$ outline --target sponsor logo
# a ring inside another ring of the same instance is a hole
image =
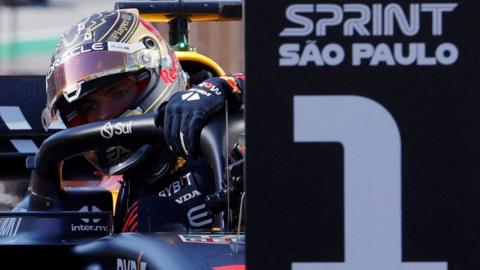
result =
[[[106,49],[105,44],[106,43],[99,42],[95,43],[87,44],[76,47],[72,49],[62,56],[63,59],[67,59],[76,55],[88,52],[95,51],[101,51]]]
[[[133,17],[130,14],[124,13],[120,16],[122,20],[118,28],[112,32],[110,37],[115,39],[116,40],[120,40],[123,36],[123,35],[128,29],[128,27]]]
[[[186,194],[174,200],[179,204],[181,204],[185,202],[190,200],[191,199],[203,195],[197,190],[193,190],[195,191]]]
[[[173,83],[177,80],[178,62],[174,59],[176,59],[175,53],[172,51],[170,51],[167,57],[163,58],[162,59],[165,68],[160,71],[159,73],[160,77],[165,84],[169,85]]]
[[[206,88],[206,89],[215,93],[215,95],[221,95],[222,93],[221,91],[215,84],[207,82],[203,82],[198,85],[200,87]]]
[[[71,224],[71,231],[74,232],[108,232],[109,230],[108,226],[100,225],[85,225],[81,224],[79,225]],[[84,206],[78,211],[81,212],[102,212],[100,211],[102,210],[95,206]],[[101,221],[100,220],[99,218],[82,218],[81,220],[85,223],[90,224],[88,223],[93,223],[95,224]]]
[[[110,139],[111,138],[115,135],[131,134],[132,132],[132,121],[127,122],[129,123],[124,123],[120,122],[113,125],[110,121],[106,123],[105,123],[101,130],[101,136],[106,139]]]
[[[127,259],[121,258],[117,258],[117,270],[146,270],[147,266],[147,263],[145,262],[141,262],[139,259],[138,261]],[[141,254],[139,258],[140,260],[141,256]]]
[[[445,32],[444,25],[447,15],[455,10],[457,3],[413,3],[404,8],[397,3],[368,5],[364,4],[315,4],[293,4],[288,6],[285,13],[289,26],[284,28],[279,34],[280,38],[297,37],[305,37],[306,41],[298,43],[283,43],[278,50],[280,56],[279,61],[279,66],[335,66],[346,63],[355,66],[367,65],[372,66],[384,65],[388,66],[407,65],[427,66],[440,65],[452,65],[459,59],[459,51],[456,45],[441,38]],[[425,33],[424,28],[429,29],[430,34],[436,42],[423,42],[419,40],[409,43],[396,42],[360,43],[352,42],[351,45],[343,46],[336,43],[319,43],[315,38],[340,33],[345,37],[351,38],[357,36],[361,37],[370,36],[377,38],[382,37],[389,37],[388,41],[397,36],[406,36],[413,40],[420,33]],[[292,23],[296,27],[289,27]],[[320,19],[312,19],[313,16]]]
[[[193,101],[198,100],[200,99],[200,95],[198,93],[194,92],[190,92],[182,95],[182,100]]]
[[[96,225],[77,225],[71,224],[71,231],[74,232],[108,232],[109,230],[108,226]]]
[[[182,242],[193,243],[217,244],[229,244],[237,242],[237,235],[216,235],[194,234],[183,234],[185,235],[180,234],[179,236],[182,241]],[[242,234],[239,238],[240,243],[244,242],[244,237]]]
[[[186,100],[190,101],[199,100],[201,95],[209,97],[212,96],[212,92],[209,90],[208,90],[201,88],[195,87],[190,89],[186,92],[186,93],[182,95],[182,100]],[[215,95],[220,95],[223,93],[217,88],[218,91],[214,91]]]
[[[205,204],[201,204],[201,205],[191,208],[187,213],[187,215],[190,225],[194,227],[199,227],[207,225],[213,222],[211,218],[206,219],[204,218],[209,217],[208,211]]]
[[[187,174],[181,177],[180,180],[177,180],[169,184],[167,187],[160,191],[158,195],[162,197],[169,197],[173,194],[175,194],[179,192],[183,187],[192,185],[191,184],[191,173],[187,173]]]
[[[107,49],[106,44],[107,43],[102,42],[98,42],[96,43],[90,43],[75,47],[69,50],[63,54],[59,57],[57,59],[51,66],[47,75],[47,78],[49,78],[53,71],[55,67],[59,65],[74,56],[84,53],[94,51],[100,51],[105,50]]]
[[[114,51],[128,53],[133,53],[137,51],[145,48],[145,46],[144,44],[140,42],[134,43],[130,43],[112,42],[108,42],[108,50],[110,51]]]
[[[101,212],[101,211],[98,207],[94,206],[90,207],[88,206],[84,206],[78,211],[81,212]],[[82,218],[81,220],[86,223],[90,223],[90,219],[88,218]],[[93,223],[97,223],[101,220],[97,218],[95,218],[91,220]]]
[[[169,85],[175,82],[177,78],[177,70],[175,67],[171,67],[173,68],[163,69],[160,72],[160,76],[164,83],[168,85]]]
[[[142,251],[136,260],[127,259],[123,258],[117,258],[117,270],[144,270],[147,268],[147,264],[146,262],[142,262],[143,251]]]

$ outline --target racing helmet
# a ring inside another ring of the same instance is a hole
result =
[[[85,98],[126,77],[132,78],[136,85],[136,92],[131,102],[123,108],[119,108],[120,113],[109,118],[114,118],[151,112],[157,109],[175,93],[186,89],[187,81],[187,75],[182,69],[174,52],[167,42],[151,24],[140,18],[136,9],[126,9],[108,11],[97,13],[83,19],[77,24],[70,27],[61,37],[53,53],[46,80],[47,105],[42,116],[42,123],[46,129],[58,115],[67,127],[74,127],[89,122],[82,110],[80,105]],[[141,159],[141,155],[133,153],[145,150],[146,145],[140,146],[135,145],[130,147],[118,146],[94,150],[83,154],[98,170],[108,174],[114,174],[124,170],[129,165],[136,163],[129,158]]]

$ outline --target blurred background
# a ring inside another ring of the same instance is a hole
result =
[[[83,0],[79,1],[71,0],[0,0],[0,75],[44,75],[48,69],[51,54],[61,33],[71,25],[76,23],[86,16],[99,11],[113,9],[116,0]],[[208,56],[216,61],[228,72],[244,71],[244,43],[243,22],[202,22],[190,24],[190,39],[193,46],[198,48],[199,52]],[[168,30],[165,24],[159,23],[154,25],[163,33],[164,37],[168,39]]]

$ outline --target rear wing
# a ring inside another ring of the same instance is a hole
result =
[[[242,4],[241,0],[206,0],[202,1],[196,0],[117,0],[115,7],[117,9],[125,9],[134,8],[139,10],[141,16],[146,20],[160,22],[169,22],[179,16],[185,17],[190,21],[213,21],[236,20],[241,20],[242,16]]]
[[[28,180],[30,177],[30,172],[26,167],[26,160],[27,156],[32,156],[37,153],[43,141],[51,135],[65,128],[62,122],[53,123],[47,133],[43,128],[41,118],[42,112],[46,103],[45,80],[45,76],[0,76],[0,181],[11,181]],[[68,177],[80,179],[86,178],[90,179],[92,174],[91,165],[82,158],[75,158],[75,160],[70,162],[65,162],[65,167],[74,167],[69,170]],[[90,177],[83,177],[87,175]]]
[[[138,9],[141,17],[148,21],[159,22],[167,22],[169,25],[169,43],[178,51],[190,51],[188,36],[188,23],[194,21],[213,21],[242,20],[242,0],[148,0],[116,0],[115,9]]]

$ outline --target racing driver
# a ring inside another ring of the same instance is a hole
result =
[[[131,146],[119,146],[94,149],[83,154],[98,170],[106,175],[123,174],[122,189],[127,195],[128,201],[123,211],[117,211],[116,218],[121,216],[121,231],[148,231],[161,230],[170,225],[170,229],[204,229],[212,226],[212,216],[205,202],[205,196],[214,192],[213,173],[198,153],[199,135],[202,127],[212,114],[222,109],[227,99],[231,109],[238,109],[242,104],[242,94],[244,86],[244,74],[238,74],[207,78],[187,90],[190,78],[182,69],[173,51],[166,41],[152,25],[140,18],[135,8],[97,13],[85,18],[77,24],[70,27],[61,37],[53,53],[49,70],[46,77],[47,107],[43,121],[47,127],[52,119],[59,116],[68,128],[97,121],[158,111],[163,115],[164,144],[154,146],[133,142]],[[160,76],[163,72],[169,72],[169,81]]]

